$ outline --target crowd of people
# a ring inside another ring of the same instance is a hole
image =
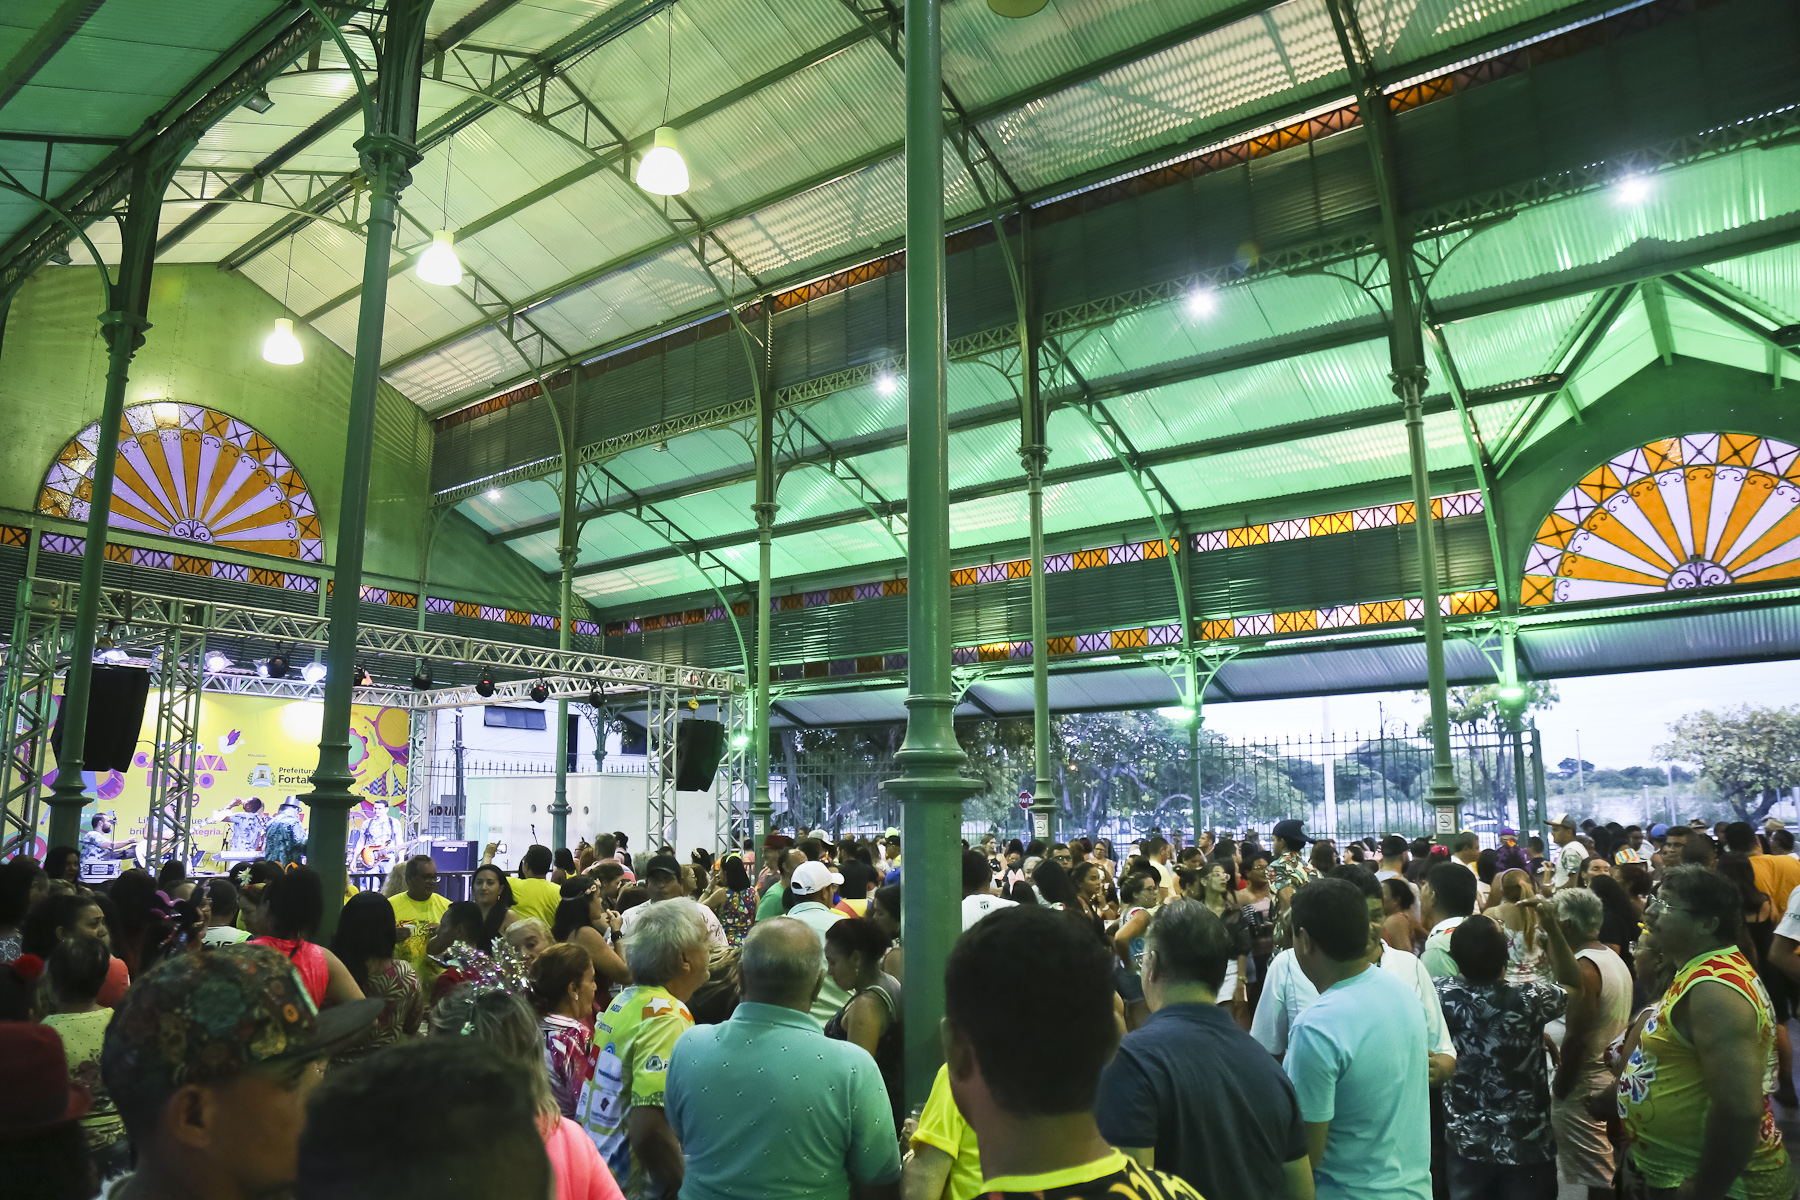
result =
[[[1315,840],[1298,820],[1179,847],[1154,830],[1117,856],[1107,839],[963,844],[961,934],[948,958],[943,1029],[909,1031],[942,1047],[942,1065],[922,1106],[907,1106],[901,838],[771,834],[758,845],[633,858],[623,834],[604,833],[572,850],[531,846],[510,872],[486,857],[453,902],[430,856],[404,860],[380,889],[330,897],[306,865],[244,862],[229,877],[190,879],[178,862],[84,887],[72,853],[0,864],[0,1194],[25,1200],[303,1197],[457,1200],[494,1193],[582,1200],[1044,1197],[1551,1200],[1562,1187],[1601,1197],[1791,1199],[1797,1190],[1774,1105],[1796,1106],[1787,1025],[1800,984],[1800,857],[1784,827],[1603,825],[1559,814],[1539,838]]]

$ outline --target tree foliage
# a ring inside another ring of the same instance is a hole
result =
[[[1669,725],[1671,740],[1655,749],[1658,757],[1697,765],[1701,777],[1745,822],[1764,819],[1779,798],[1781,790],[1800,784],[1800,708],[1773,708],[1745,705],[1716,712],[1704,710],[1686,715]]]

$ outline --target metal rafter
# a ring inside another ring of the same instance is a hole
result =
[[[491,111],[499,105],[535,86],[541,77],[635,28],[675,0],[627,0],[588,22],[500,76],[479,96],[472,97],[419,130],[416,147],[422,154]],[[223,258],[220,266],[233,270],[303,226],[308,218],[297,216],[276,223]],[[320,199],[321,204],[339,203],[368,180],[361,169],[341,175],[337,186]],[[442,42],[428,50],[432,57],[427,71],[436,71],[452,47]]]
[[[61,0],[60,4],[44,18],[43,22],[6,62],[0,64],[0,110],[4,107],[67,42],[78,33],[87,20],[100,8],[104,0]]]
[[[78,226],[85,226],[112,213],[130,194],[135,160],[146,151],[160,164],[178,162],[208,129],[318,41],[323,28],[310,13],[283,8],[262,21],[126,139],[118,148],[59,197],[55,206]],[[52,254],[68,244],[72,235],[61,223],[46,215],[32,220],[0,247],[0,300],[9,295]]]
[[[1181,27],[994,101],[962,112],[961,117],[947,122],[946,137],[959,133],[964,124],[972,127],[1065,90],[1089,82],[1113,70],[1230,25],[1267,7],[1261,0],[1254,0]],[[725,226],[832,181],[904,155],[904,141],[897,141],[708,218],[709,227]],[[636,248],[615,259],[551,285],[521,302],[529,305],[546,303],[599,279],[654,258],[680,244],[681,238],[671,237]],[[470,325],[382,364],[387,373],[472,335],[479,327]],[[1162,159],[1178,156],[1185,146],[1208,144],[1222,136],[1214,129],[1162,149]],[[862,40],[886,31],[886,22],[870,18]],[[1068,189],[1057,186],[1025,199],[1042,199]],[[642,340],[648,334],[641,331],[628,340]],[[584,351],[580,357],[592,357],[597,351]],[[817,277],[817,267],[807,277]]]
[[[1318,436],[1395,424],[1403,418],[1390,408],[1374,408],[1356,414],[1328,416],[1257,431],[1138,453],[1138,470]],[[862,523],[871,519],[871,512],[859,507],[776,525],[773,532],[777,538]],[[1116,458],[1108,457],[1044,471],[1045,487],[1122,474],[1126,469]],[[1027,481],[1023,474],[951,490],[951,505],[1024,492]],[[586,576],[627,569],[670,558],[674,552],[653,551],[577,566],[575,575]],[[713,551],[755,543],[757,534],[753,528],[695,540],[693,547]],[[1423,410],[1427,416],[1452,413],[1456,410],[1449,395],[1426,397]],[[1512,392],[1486,397],[1476,394],[1467,398],[1470,407],[1512,399],[1519,393]],[[906,512],[906,500],[894,500],[879,514]],[[1016,421],[1016,405],[1009,418]]]

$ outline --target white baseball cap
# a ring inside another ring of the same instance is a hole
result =
[[[792,876],[791,885],[794,892],[798,895],[811,895],[830,890],[830,888],[843,883],[843,876],[833,871],[824,862],[808,861],[797,868]]]

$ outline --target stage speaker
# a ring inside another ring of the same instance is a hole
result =
[[[480,856],[476,842],[470,841],[430,839],[429,850],[439,871],[468,872],[480,865]]]
[[[720,722],[700,719],[688,719],[677,724],[676,741],[676,787],[678,791],[703,791],[711,789],[724,748],[724,729]]]
[[[146,705],[150,673],[142,668],[95,664],[92,669],[83,760],[84,771],[130,771],[136,750]],[[51,736],[52,749],[60,762],[62,742],[63,711],[60,703]]]

